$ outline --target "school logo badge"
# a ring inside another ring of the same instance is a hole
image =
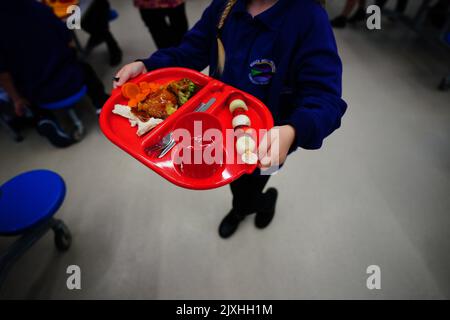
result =
[[[249,78],[252,83],[258,85],[265,85],[269,83],[276,71],[275,63],[271,60],[265,59],[260,59],[253,61],[250,65],[250,69]]]

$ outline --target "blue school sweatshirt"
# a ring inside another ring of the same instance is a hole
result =
[[[296,129],[296,141],[294,148],[316,149],[320,148],[325,138],[340,126],[342,117],[348,105],[341,99],[342,91],[342,64],[338,54],[335,40],[326,11],[314,0],[280,0],[269,9],[253,18],[247,11],[247,0],[238,0],[227,19],[221,34],[226,54],[226,62],[222,76],[217,73],[217,24],[225,6],[226,0],[214,0],[204,12],[201,18],[185,36],[179,47],[163,49],[159,50],[148,58],[142,60],[149,71],[160,68],[177,66],[195,69],[200,71],[209,66],[211,76],[251,94],[263,101],[272,112],[276,125],[290,124]]]
[[[75,51],[69,47],[69,43],[72,39],[72,35],[64,23],[54,15],[51,8],[34,0],[0,0],[0,72],[9,72],[12,76],[19,93],[33,103],[37,104],[58,101],[74,94],[81,89],[84,79],[83,71],[78,63]]]

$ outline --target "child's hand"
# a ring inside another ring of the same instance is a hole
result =
[[[128,81],[130,79],[140,75],[147,72],[147,70],[143,62],[139,61],[138,61],[126,65],[119,70],[114,79],[113,86],[115,88],[122,85]]]
[[[14,106],[14,110],[17,116],[21,117],[25,114],[26,110],[26,109],[29,105],[29,101],[24,98],[19,96],[18,98],[12,99],[13,101]]]
[[[281,165],[285,162],[288,153],[295,139],[295,129],[290,125],[284,125],[275,127],[268,131],[266,135],[262,139],[258,149],[259,166],[262,170],[266,170],[272,167]]]

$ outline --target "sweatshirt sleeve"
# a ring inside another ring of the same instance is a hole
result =
[[[285,123],[293,126],[296,130],[296,146],[306,149],[319,149],[322,145],[324,139],[340,126],[342,117],[346,111],[347,105],[341,98],[342,92],[342,64],[338,54],[334,35],[330,25],[327,13],[318,5],[313,5],[309,27],[304,34],[293,65],[296,66],[295,74],[296,86],[295,107],[293,112]]]
[[[165,67],[184,67],[194,69],[200,71],[206,68],[209,64],[209,60],[215,37],[216,23],[216,18],[214,14],[215,8],[220,1],[214,1],[204,12],[201,18],[192,29],[187,32],[183,39],[181,44],[177,47],[162,49],[157,51],[147,59],[141,60],[149,71]]]

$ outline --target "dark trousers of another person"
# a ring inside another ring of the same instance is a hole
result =
[[[106,43],[110,56],[110,65],[114,66],[120,63],[122,58],[122,52],[109,27],[110,15],[110,5],[108,0],[94,0],[91,6],[82,19],[81,26],[84,30],[90,34],[90,36],[85,49],[87,55],[98,45],[104,42]]]
[[[105,90],[104,84],[99,78],[94,70],[88,63],[84,62],[79,62],[80,66],[83,68],[85,84],[87,88],[87,95],[96,109],[101,109],[104,104],[109,97]]]
[[[444,27],[446,24],[449,18],[448,19],[448,15],[450,4],[450,0],[440,0],[430,8],[429,13],[429,18],[431,22],[435,27],[440,29]]]
[[[149,30],[153,38],[158,49],[178,46],[181,42],[182,38],[188,29],[188,23],[185,10],[185,5],[184,3],[174,8],[148,9],[140,9],[141,17]]]
[[[107,0],[94,0],[94,1],[84,16],[81,23],[82,28],[92,36],[92,40],[90,41],[102,42],[112,37],[109,28],[109,19],[110,5]]]
[[[396,12],[402,13],[405,11],[408,4],[408,0],[397,0]],[[386,4],[388,0],[377,0],[376,3],[380,8],[383,8]]]
[[[232,203],[234,211],[239,215],[242,216],[248,215],[265,209],[266,205],[265,201],[263,200],[262,193],[266,185],[270,178],[270,175],[244,175],[238,179],[230,184],[231,191],[233,196],[233,201]]]

